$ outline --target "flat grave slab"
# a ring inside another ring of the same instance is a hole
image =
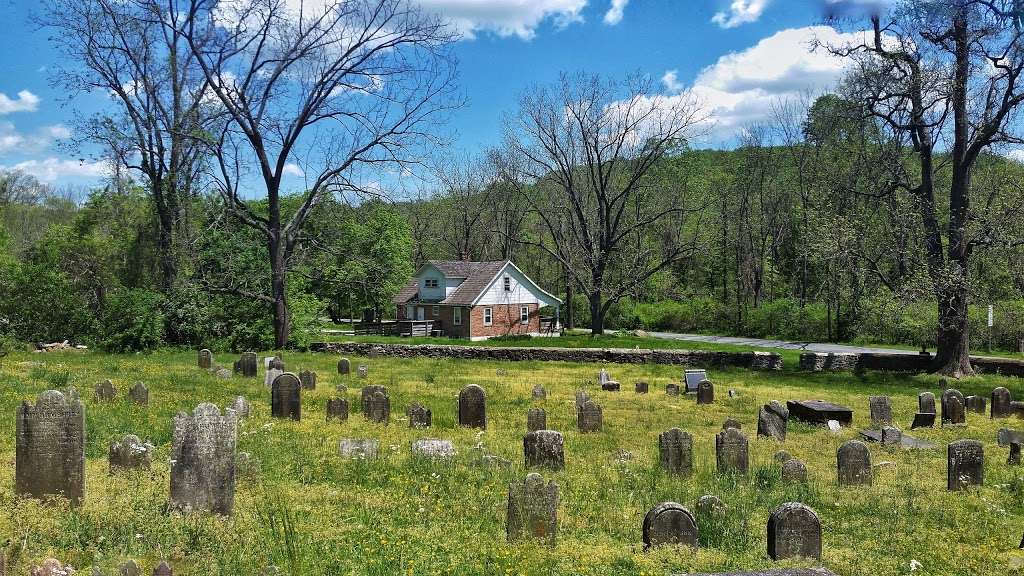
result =
[[[698,386],[700,382],[707,379],[706,371],[703,369],[684,369],[684,379],[686,387],[685,393],[690,394],[697,394]]]
[[[932,443],[917,439],[904,434],[901,438],[902,447],[910,449],[935,449],[936,445]],[[872,442],[882,442],[882,430],[861,430],[860,435],[865,439]]]
[[[840,405],[818,400],[806,400],[804,401],[787,401],[787,407],[791,418],[807,423],[817,425],[827,425],[828,420],[837,420],[841,426],[847,427],[852,425],[852,409]]]

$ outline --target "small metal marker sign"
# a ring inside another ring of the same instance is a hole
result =
[[[990,328],[994,326],[994,308],[992,304],[988,305],[988,309],[987,324]]]

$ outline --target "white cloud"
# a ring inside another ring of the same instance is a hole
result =
[[[39,97],[27,90],[23,90],[18,92],[15,99],[10,98],[4,93],[0,92],[0,115],[3,115],[16,112],[35,112],[40,101]]]
[[[615,25],[622,21],[624,11],[630,0],[611,0],[611,4],[603,19],[605,24],[610,25]]]
[[[491,32],[503,37],[516,36],[526,41],[534,37],[537,27],[542,23],[550,19],[559,28],[582,20],[582,11],[589,0],[418,0],[423,7],[444,17],[466,38],[474,38],[478,32]],[[623,0],[615,0],[625,6]]]
[[[286,175],[298,177],[304,177],[304,172],[298,164],[294,163],[286,163],[283,168],[283,173]]]
[[[1005,156],[1015,161],[1020,163],[1024,163],[1024,149],[1017,148],[1009,150],[1005,153]]]
[[[52,183],[59,180],[72,179],[89,179],[94,180],[108,176],[110,172],[108,163],[100,161],[92,162],[70,160],[53,157],[42,159],[34,159],[25,161],[9,166],[0,166],[0,169],[9,170],[17,170],[29,174],[46,183]]]
[[[56,125],[44,126],[29,134],[24,134],[18,131],[12,122],[0,122],[0,154],[13,153],[32,154],[44,151],[58,140],[71,137],[71,131],[64,125]]]
[[[714,124],[709,133],[709,139],[720,140],[730,138],[746,125],[769,120],[772,116],[772,107],[781,100],[796,98],[808,93],[819,93],[833,88],[844,72],[846,61],[830,54],[824,49],[812,50],[812,43],[816,40],[829,45],[839,45],[862,41],[862,32],[841,33],[826,25],[782,30],[763,39],[748,49],[723,55],[717,61],[700,72],[691,86],[691,91],[701,102]]]
[[[743,24],[755,22],[759,19],[770,0],[733,0],[730,5],[728,11],[719,11],[712,18],[712,22],[719,25],[722,28],[733,28]]]
[[[673,69],[665,72],[661,79],[661,81],[667,93],[679,93],[685,88],[679,81],[677,75],[677,70]]]

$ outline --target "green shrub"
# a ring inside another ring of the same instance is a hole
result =
[[[165,319],[162,306],[163,296],[158,293],[142,289],[126,289],[114,293],[107,299],[99,320],[99,341],[102,348],[115,352],[132,352],[149,350],[162,344],[164,340],[164,327]]]

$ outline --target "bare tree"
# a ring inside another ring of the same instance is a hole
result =
[[[938,309],[936,372],[956,377],[973,374],[969,356],[968,312],[971,256],[976,247],[1007,242],[999,230],[984,225],[972,203],[972,174],[979,156],[998,144],[1022,141],[1013,131],[1017,111],[1024,98],[1021,74],[1024,70],[1019,0],[953,0],[949,1],[905,0],[886,14],[872,17],[872,30],[863,43],[851,46],[832,46],[830,50],[855,62],[851,90],[896,141],[911,149],[916,159],[911,164],[898,154],[887,159],[892,169],[890,191],[905,190],[917,200],[928,271]],[[937,197],[945,177],[939,172],[950,172],[944,199]],[[948,221],[943,228],[939,205],[948,205]]]
[[[676,174],[658,174],[659,162],[682,147],[701,118],[699,106],[686,95],[669,98],[649,95],[650,79],[630,78],[621,83],[583,74],[563,75],[558,84],[532,89],[522,97],[518,113],[507,121],[507,140],[511,153],[519,155],[526,176],[550,192],[526,194],[532,213],[544,223],[549,235],[526,242],[540,247],[559,263],[590,302],[592,335],[604,334],[604,319],[611,305],[639,288],[652,276],[691,255],[696,246],[696,227],[691,221],[700,212],[685,181]]]
[[[193,0],[176,4],[169,12],[186,14],[183,26],[174,26],[186,38],[214,94],[230,119],[212,145],[217,164],[216,185],[232,215],[259,232],[268,246],[270,277],[269,291],[256,293],[228,286],[224,289],[267,302],[272,309],[276,346],[286,346],[290,329],[286,291],[289,260],[312,208],[325,194],[378,193],[367,172],[416,160],[415,147],[432,137],[431,124],[452,106],[454,64],[446,49],[454,38],[442,22],[407,0],[343,0],[333,1],[237,0],[230,2]],[[282,180],[288,173],[304,175],[302,201],[293,213],[282,213]],[[266,212],[255,209],[243,195],[254,179],[260,183],[266,198]]]
[[[162,286],[165,290],[173,286],[178,274],[178,257],[176,250],[179,222],[193,192],[193,184],[201,165],[201,143],[196,139],[211,117],[206,82],[193,54],[177,29],[181,15],[171,9],[174,3],[162,0],[47,0],[41,23],[54,30],[53,41],[69,62],[56,75],[57,81],[72,92],[97,92],[110,95],[116,106],[113,114],[102,113],[78,121],[79,142],[99,143],[118,165],[142,175],[152,197],[158,232],[157,244]],[[167,17],[169,26],[162,25],[161,16]]]
[[[460,158],[448,156],[435,162],[434,173],[441,187],[438,210],[434,216],[439,219],[440,232],[439,239],[453,256],[461,260],[483,259],[489,230],[487,217],[491,210],[494,198],[492,187],[495,178],[493,166],[482,158]]]

